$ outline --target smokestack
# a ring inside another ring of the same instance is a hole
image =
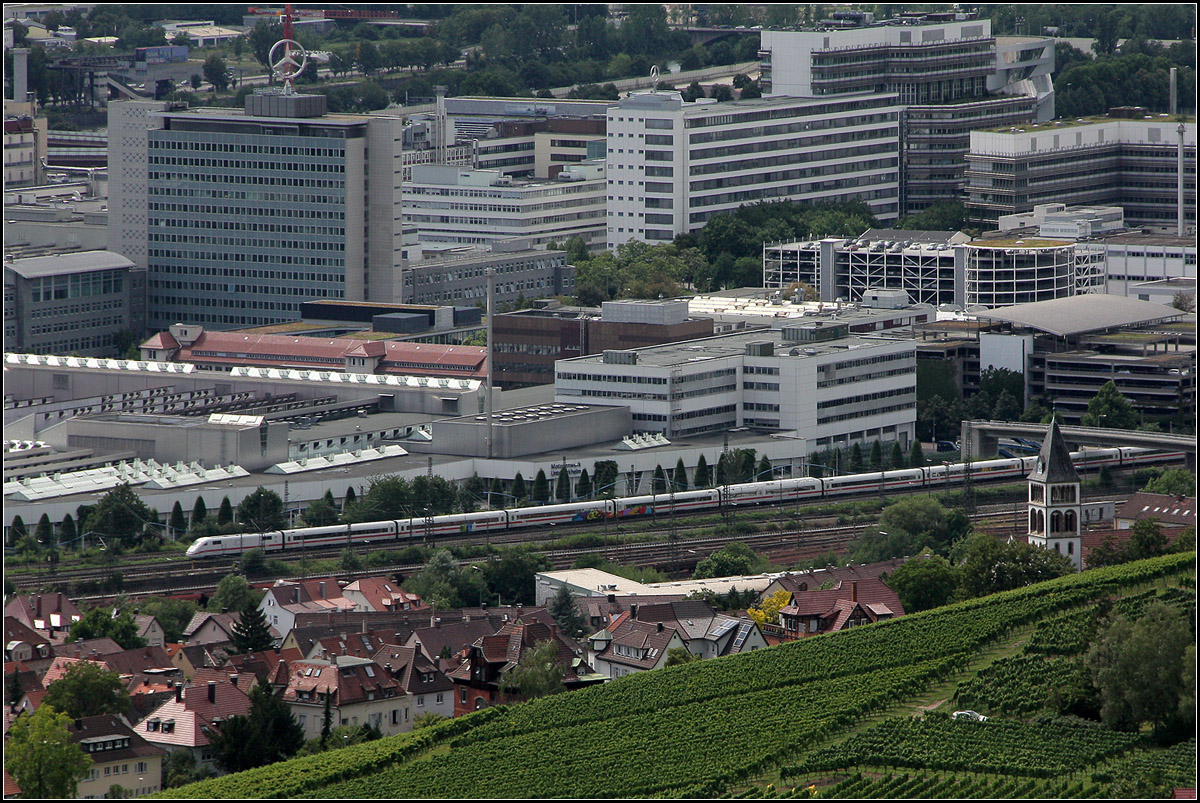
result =
[[[1177,237],[1185,237],[1184,190],[1184,138],[1186,129],[1184,124],[1180,123],[1177,128],[1178,138],[1177,179]]]
[[[28,57],[30,50],[26,48],[15,48],[11,51],[13,55],[13,97],[16,102],[24,103],[28,101]]]

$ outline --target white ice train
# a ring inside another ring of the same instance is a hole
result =
[[[723,488],[675,492],[673,502],[666,493],[470,513],[411,518],[198,538],[185,553],[194,558],[234,554],[257,548],[270,552],[299,550],[312,547],[415,540],[439,536],[518,529],[537,526],[635,517],[674,511],[683,512],[733,506],[788,502],[886,490],[928,487],[933,490],[963,481],[966,465],[959,463],[823,478],[786,478],[727,486],[728,496],[722,500]],[[1128,466],[1177,461],[1184,457],[1182,452],[1161,452],[1132,446],[1071,453],[1077,469],[1097,469],[1103,466]],[[1019,479],[1028,475],[1037,456],[1029,456],[972,462],[971,473],[976,480]]]

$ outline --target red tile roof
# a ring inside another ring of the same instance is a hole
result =
[[[164,331],[156,334],[141,344],[139,348],[152,349],[178,349],[180,344],[172,334],[168,331]]]
[[[1162,525],[1170,524],[1184,526],[1193,526],[1197,524],[1198,515],[1196,498],[1137,492],[1118,508],[1115,514],[1115,519],[1134,520],[1157,519]]]
[[[377,611],[388,610],[406,610],[422,607],[421,597],[406,592],[387,577],[370,577],[359,579],[348,585],[343,589],[343,593],[347,591],[356,591],[364,596],[370,609]]]
[[[352,659],[348,661],[340,661],[336,664],[326,661],[298,661],[290,664],[290,677],[282,698],[290,703],[296,701],[313,702],[321,700],[323,695],[332,694],[331,705],[344,706],[395,695],[400,691],[400,683],[373,660]]]
[[[136,729],[141,737],[155,744],[177,746],[197,747],[209,744],[208,730],[214,727],[213,720],[217,718],[226,719],[234,715],[245,715],[249,712],[250,700],[248,695],[232,683],[216,683],[212,686],[214,702],[208,700],[209,687],[206,683],[184,688],[181,702],[172,697],[157,708],[137,725]],[[173,726],[169,732],[162,731],[162,724],[173,721]]]
[[[303,337],[283,335],[204,331],[192,344],[179,349],[174,360],[199,364],[231,364],[270,367],[292,367],[343,370],[347,356],[372,356],[382,358],[376,372],[391,374],[474,377],[484,376],[487,350],[482,347],[388,341],[371,341],[349,338]]]

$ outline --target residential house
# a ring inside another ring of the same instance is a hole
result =
[[[37,631],[12,616],[5,616],[4,622],[5,636],[5,646],[4,657],[5,661],[28,661],[35,658],[45,658],[52,657],[52,648],[48,640]]]
[[[625,595],[609,594],[605,596],[574,596],[574,602],[577,610],[587,623],[592,632],[612,625],[619,616],[640,605],[669,603],[683,600],[686,595],[682,594],[648,596],[644,595]]]
[[[349,656],[361,658],[371,658],[386,644],[396,644],[396,633],[390,629],[376,632],[356,633],[341,633],[317,638],[304,658],[315,660],[328,660],[333,656]]]
[[[459,667],[447,674],[456,686],[455,709],[456,716],[493,705],[516,696],[502,694],[501,687],[505,674],[517,665],[523,655],[544,641],[553,640],[557,646],[557,662],[563,669],[563,684],[569,690],[601,682],[605,679],[594,672],[581,657],[579,648],[558,634],[556,625],[518,619],[506,623],[495,633],[481,638],[469,647],[465,658]]]
[[[1121,530],[1130,529],[1139,521],[1153,518],[1157,520],[1164,531],[1191,526],[1196,527],[1198,515],[1195,497],[1176,496],[1143,492],[1139,492],[1134,494],[1117,509],[1115,516],[1115,528]]]
[[[371,578],[361,578],[345,586],[342,590],[343,596],[355,604],[355,611],[379,611],[412,610],[429,607],[422,602],[419,596],[405,592],[393,581],[385,577],[375,577]]]
[[[279,580],[268,590],[258,607],[264,614],[268,623],[278,634],[286,634],[294,627],[298,614],[309,612],[322,612],[342,610],[355,611],[355,604],[344,596],[336,578],[326,578],[298,582]]]
[[[385,735],[393,735],[411,729],[411,710],[409,700],[401,693],[399,684],[384,668],[371,659],[335,655],[329,660],[305,660],[293,662],[288,668],[288,677],[282,698],[291,708],[307,739],[319,737],[323,729],[325,700],[329,700],[333,728],[342,725],[372,725]]]
[[[190,645],[223,645],[232,642],[233,626],[238,620],[238,615],[230,613],[217,613],[205,611],[197,611],[183,631],[184,643]]]
[[[780,609],[781,640],[792,640],[821,633],[838,631],[854,626],[868,624],[905,615],[897,594],[879,579],[864,578],[860,580],[837,581],[833,588],[801,591],[793,594],[792,603]]]
[[[780,575],[761,592],[760,599],[767,599],[779,590],[784,590],[791,594],[804,591],[833,588],[839,581],[875,579],[885,574],[892,574],[907,561],[907,557],[866,564],[856,564],[850,563],[845,566],[827,566],[826,568],[800,572],[791,572]]]
[[[661,622],[677,627],[690,653],[704,659],[752,651],[769,645],[753,620],[717,613],[704,601],[685,601],[640,606],[632,615],[643,622]]]
[[[209,681],[202,685],[195,685],[185,688],[182,683],[176,684],[174,696],[159,706],[135,726],[138,734],[147,741],[171,752],[184,749],[190,750],[198,765],[216,770],[209,735],[231,716],[249,714],[250,698],[237,684]]]
[[[383,667],[399,683],[399,691],[407,698],[414,720],[427,712],[449,717],[454,715],[454,683],[426,656],[417,647],[405,647],[394,645],[385,645],[374,657],[375,662]],[[412,728],[406,716],[402,732],[406,732]]]
[[[69,727],[71,738],[93,761],[88,774],[77,786],[75,797],[84,799],[107,798],[112,786],[122,787],[124,797],[141,797],[161,790],[163,757],[167,754],[166,750],[145,740],[119,716],[108,714],[78,719]]]
[[[20,710],[23,699],[27,694],[36,691],[43,691],[43,685],[37,673],[19,661],[5,661],[4,666],[4,697],[8,712]],[[10,697],[9,691],[14,682],[19,690],[19,694],[14,697]]]
[[[5,606],[5,616],[12,616],[31,628],[40,632],[48,638],[51,643],[59,644],[64,642],[71,625],[82,617],[81,611],[63,594],[59,592],[46,594],[18,595],[12,598]]]
[[[462,662],[462,658],[468,647],[483,637],[492,635],[510,621],[509,613],[487,613],[483,616],[473,616],[466,613],[459,617],[452,616],[453,611],[444,611],[445,616],[434,617],[430,627],[415,629],[403,646],[418,648],[425,657],[446,671],[455,670]]]
[[[612,678],[660,668],[664,666],[668,656],[668,650],[688,648],[677,626],[669,626],[663,621],[652,622],[636,620],[629,612],[618,615],[612,624],[599,630],[589,638],[588,661],[597,673]]]
[[[143,614],[135,614],[133,618],[138,629],[138,635],[145,640],[148,646],[155,646],[162,647],[166,642],[164,629],[154,616]]]

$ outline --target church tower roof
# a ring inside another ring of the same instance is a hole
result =
[[[1035,463],[1033,472],[1029,475],[1028,480],[1051,484],[1070,483],[1080,483],[1080,478],[1075,469],[1069,452],[1056,420],[1052,420],[1051,425]]]

